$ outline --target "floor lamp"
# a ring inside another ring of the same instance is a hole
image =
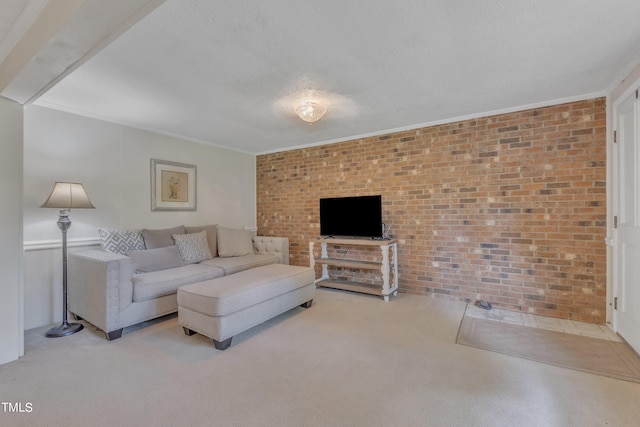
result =
[[[83,325],[76,323],[69,323],[67,320],[67,231],[72,224],[68,216],[70,209],[91,209],[95,208],[89,199],[81,183],[65,182],[55,182],[54,186],[48,198],[40,208],[55,208],[60,209],[57,225],[62,232],[63,281],[63,321],[61,325],[52,328],[46,332],[45,336],[50,338],[67,336],[75,333],[83,329]]]

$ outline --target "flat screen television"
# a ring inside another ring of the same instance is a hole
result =
[[[320,234],[323,236],[346,236],[379,238],[383,237],[382,210],[381,195],[373,195],[371,196],[363,196],[328,198],[321,198],[319,202],[320,218]]]

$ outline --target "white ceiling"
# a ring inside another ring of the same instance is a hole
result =
[[[604,95],[640,60],[640,0],[324,0],[318,1],[280,0],[167,0],[37,99],[36,104],[248,152],[265,153],[330,142],[527,107]],[[292,100],[308,89],[328,103],[328,113],[318,122],[310,126],[294,116]]]

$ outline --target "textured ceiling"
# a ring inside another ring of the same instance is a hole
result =
[[[204,0],[168,0],[43,95],[37,104],[252,153],[264,153],[364,136],[511,109],[605,94],[640,58],[640,0],[585,1],[581,0],[393,0],[328,0],[309,2],[296,0],[246,1]],[[318,122],[310,126],[293,115],[292,100],[308,89],[328,103],[328,113]]]

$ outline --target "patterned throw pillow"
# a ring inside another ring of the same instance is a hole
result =
[[[129,251],[145,250],[145,245],[140,230],[126,230],[118,229],[98,228],[102,249],[108,252],[121,254],[125,255]]]
[[[212,258],[208,243],[206,230],[197,233],[183,234],[175,234],[172,236],[179,251],[185,263],[190,264],[198,263],[205,260]]]
[[[216,257],[218,252],[217,249],[217,238],[216,225],[194,226],[185,226],[185,233],[196,233],[206,229],[209,247],[212,257]]]

